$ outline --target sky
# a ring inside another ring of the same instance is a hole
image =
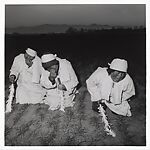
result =
[[[116,25],[120,25],[127,26],[125,25],[137,26],[135,25],[140,26],[140,25],[145,26],[146,17],[146,13],[145,4],[42,4],[44,5],[39,4],[33,5],[29,4],[19,5],[20,4],[14,5],[6,4],[5,7],[5,26],[8,27],[28,26],[32,26],[44,24],[89,24]]]

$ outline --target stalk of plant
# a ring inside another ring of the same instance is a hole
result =
[[[102,115],[102,121],[104,124],[104,130],[106,131],[107,135],[111,135],[112,137],[116,137],[116,134],[115,133],[111,128],[108,122],[107,117],[105,114],[105,110],[104,110],[102,105],[100,103],[99,105],[99,109],[98,107],[101,117]]]
[[[64,101],[65,97],[64,92],[65,91],[57,89],[59,90],[59,93],[61,97],[61,103],[60,110],[64,112],[65,112],[64,107]],[[60,78],[58,78],[58,84],[61,84]]]
[[[62,91],[64,90],[60,91],[61,101],[61,105],[60,110],[64,112],[65,112],[64,107],[64,100],[65,96],[64,95],[64,91]]]
[[[9,94],[7,103],[6,108],[6,113],[9,112],[11,112],[12,108],[11,109],[12,102],[14,95],[14,90],[15,92],[14,88],[14,84],[11,84],[9,87],[9,91],[10,93]]]

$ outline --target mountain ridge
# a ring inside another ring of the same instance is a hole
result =
[[[95,29],[100,30],[104,29],[121,28],[134,28],[131,26],[117,26],[105,25],[97,24],[83,25],[80,24],[78,25],[69,24],[71,25],[65,24],[42,24],[44,25],[30,26],[21,26],[12,28],[8,27],[5,28],[5,33],[8,34],[18,33],[19,34],[38,34],[55,33],[65,33],[69,28],[73,28],[77,30],[82,30],[80,29],[89,30],[97,30]]]

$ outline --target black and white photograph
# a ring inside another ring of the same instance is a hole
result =
[[[50,148],[55,147],[71,147],[75,148],[83,146],[89,148],[120,146],[135,148],[145,148],[148,146],[147,131],[147,72],[147,23],[147,3],[60,3],[15,3],[6,3],[4,6],[4,96],[0,101],[4,101],[4,133],[4,147],[13,148],[20,146],[26,149],[26,147],[39,146]]]

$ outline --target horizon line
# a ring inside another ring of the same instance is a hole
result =
[[[30,27],[34,27],[46,25],[51,25],[60,26],[64,25],[69,26],[93,26],[91,25],[95,26],[93,25],[97,26],[95,25],[101,26],[105,26],[118,27],[116,26],[121,27],[133,27],[137,26],[138,27],[143,26],[141,27],[146,27],[146,25],[141,25],[143,24],[139,25],[117,25],[103,24],[94,23],[88,24],[67,24],[61,23],[63,24],[45,24],[33,25],[29,25],[23,26],[25,25],[12,27],[5,26],[5,28],[15,28]]]

